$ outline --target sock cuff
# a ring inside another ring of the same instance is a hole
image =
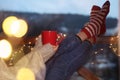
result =
[[[87,36],[89,39],[91,37],[90,32],[84,28],[80,31],[83,31]]]

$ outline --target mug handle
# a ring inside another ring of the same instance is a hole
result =
[[[57,36],[56,46],[57,45],[58,45],[63,41],[66,36],[66,35],[62,33],[58,33]]]

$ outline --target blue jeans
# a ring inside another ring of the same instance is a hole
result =
[[[83,42],[75,35],[72,35],[68,36],[63,40],[54,56],[49,60],[46,64],[47,69],[46,76],[45,80],[69,80],[73,73],[79,69],[81,65],[82,66],[90,59],[91,53],[92,45],[89,41],[85,41]]]

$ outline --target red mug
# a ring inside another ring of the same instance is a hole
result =
[[[44,31],[43,30],[41,36],[42,34],[42,41],[43,45],[49,43],[53,45],[57,45],[57,40],[58,36],[57,31],[47,30]]]

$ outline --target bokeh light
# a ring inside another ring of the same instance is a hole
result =
[[[12,51],[12,46],[11,45],[7,40],[3,39],[4,40],[0,40],[0,57],[3,58],[7,58],[11,55]]]
[[[17,20],[18,20],[17,17],[13,16],[10,16],[8,17],[3,21],[2,26],[4,33],[9,36],[12,36],[11,27],[12,24]]]
[[[16,79],[17,77],[17,80],[35,80],[35,75],[34,74],[30,69],[26,68],[22,68],[18,71],[17,75]]]
[[[14,16],[10,16],[6,18],[3,22],[2,26],[4,33],[8,36],[18,37],[18,38],[22,37],[27,33],[28,27],[28,26],[25,20],[19,19]]]
[[[16,21],[15,21],[12,26],[13,27],[11,27],[14,33],[12,34],[16,37],[22,37],[27,33],[28,27],[28,26],[25,20],[20,19]]]

